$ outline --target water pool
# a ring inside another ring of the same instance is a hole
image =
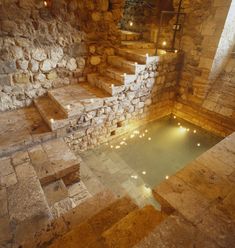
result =
[[[103,181],[108,186],[115,190],[117,188],[116,183],[121,184],[130,195],[135,198],[143,192],[145,198],[152,195],[146,196],[143,187],[151,189],[162,181],[167,179],[169,176],[174,174],[191,161],[223,139],[216,136],[194,125],[176,117],[167,117],[153,122],[131,131],[124,136],[113,139],[112,141],[95,149],[93,155],[92,169]],[[104,176],[106,172],[110,174]]]

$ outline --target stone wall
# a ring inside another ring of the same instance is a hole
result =
[[[84,80],[84,76],[88,72],[97,70],[97,65],[105,61],[105,54],[113,53],[113,48],[118,41],[117,22],[120,20],[122,7],[122,0],[82,1],[73,0],[71,1],[64,0],[52,1],[48,1],[48,7],[44,6],[43,1],[33,0],[8,1],[2,0],[0,2],[0,112],[29,105],[33,99],[46,93],[49,88],[58,87]]]
[[[175,88],[178,82],[179,73],[181,58],[180,54],[167,54],[156,64],[154,63],[149,65],[144,71],[140,72],[136,81],[125,88],[125,91],[104,101],[103,105],[97,110],[88,112],[73,122],[69,131],[67,128],[66,132],[72,132],[65,139],[72,149],[79,151],[82,151],[108,141],[133,129],[150,121],[163,117],[172,113],[175,97]]]
[[[123,17],[121,21],[121,27],[126,30],[134,31],[139,32],[148,32],[153,28],[157,28],[159,24],[160,20],[160,15],[161,11],[168,10],[173,10],[173,7],[172,0],[126,0],[125,3]],[[133,23],[133,25],[129,24]],[[167,19],[166,22],[167,24]]]
[[[235,95],[234,72],[232,68],[234,64],[233,59],[229,59],[217,77],[212,80],[210,77],[213,68],[212,66],[218,51],[222,33],[225,28],[226,20],[231,4],[231,0],[221,1],[209,0],[211,1],[197,1],[195,2],[184,0],[184,9],[186,13],[186,18],[182,43],[182,47],[185,53],[184,62],[180,83],[178,102],[193,107],[195,112],[200,113],[205,112],[209,115],[215,116],[219,120],[223,120],[223,122],[230,122],[234,124],[234,118],[235,108],[234,101]],[[231,56],[227,56],[227,51],[222,51],[228,58]],[[188,113],[189,117],[192,113]],[[178,0],[174,2],[177,4]]]

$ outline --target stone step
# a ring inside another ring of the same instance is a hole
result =
[[[33,166],[42,185],[46,185],[57,180],[62,179],[67,186],[79,180],[79,166],[81,162],[81,158],[78,157],[73,154],[65,142],[61,139],[56,139],[36,146],[28,150],[29,156],[31,160]]]
[[[218,248],[220,247],[207,236],[203,232],[199,231],[197,227],[191,223],[185,220],[181,215],[176,212],[172,215],[166,218],[166,220],[161,223],[147,236],[143,239],[136,245],[132,248],[152,248],[173,247],[208,247]],[[225,246],[228,247],[230,246]]]
[[[119,248],[128,248],[132,247],[136,244],[151,232],[158,225],[167,217],[165,215],[158,211],[152,206],[148,205],[141,209],[136,210],[130,213],[102,234],[102,236],[107,247],[112,248],[112,247]]]
[[[120,30],[121,36],[121,40],[124,41],[130,41],[139,40],[141,38],[141,34],[136,32],[133,32],[124,30]]]
[[[64,113],[58,106],[51,98],[47,96],[44,96],[34,100],[34,103],[39,112],[52,131],[62,128],[69,124],[69,122],[65,114]]]
[[[158,62],[159,58],[158,56],[155,56],[155,49],[132,49],[121,48],[117,49],[117,54],[128,59],[136,62],[142,64],[147,64],[155,62]]]
[[[111,78],[116,80],[125,85],[128,85],[136,80],[136,75],[131,73],[132,72],[127,72],[127,71],[121,68],[115,67],[109,66],[111,67],[108,67],[105,73],[105,75]]]
[[[124,197],[117,200],[113,203],[96,214],[86,221],[75,227],[71,231],[67,233],[62,237],[58,239],[49,247],[51,248],[78,247],[82,248],[95,247],[105,247],[101,238],[101,234],[107,230],[120,220],[130,213],[138,208],[136,204],[128,197]]]
[[[121,45],[123,48],[134,49],[154,49],[156,48],[156,44],[155,43],[151,43],[143,41],[123,41],[122,40]]]
[[[76,115],[80,115],[87,111],[89,111],[97,109],[103,106],[103,101],[107,98],[111,96],[106,92],[96,87],[92,87],[90,84],[86,83],[80,83],[82,84],[78,84],[67,86],[62,88],[50,90],[48,94],[52,100],[53,99],[67,117],[72,117]]]
[[[104,90],[110,94],[110,95],[114,96],[118,94],[119,93],[123,92],[125,89],[125,85],[124,85],[118,81],[109,77],[93,73],[95,74],[88,74],[87,78],[89,83],[94,86],[96,86]]]
[[[130,72],[134,74],[137,74],[144,70],[146,67],[146,65],[141,65],[133,61],[131,61],[119,56],[109,56],[108,59],[108,63],[113,66],[125,69]]]
[[[51,220],[48,219],[47,223],[42,227],[29,235],[27,232],[24,232],[21,238],[22,242],[17,242],[18,246],[15,247],[47,247],[55,240],[64,235],[82,223],[86,221],[99,212],[106,208],[117,200],[116,196],[112,192],[108,190],[104,190],[87,199],[83,202],[74,208],[63,214],[59,217],[55,219]]]

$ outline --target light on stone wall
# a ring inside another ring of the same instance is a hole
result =
[[[133,25],[133,22],[131,21],[130,20],[129,24],[132,28]]]
[[[167,44],[166,40],[165,42],[164,40],[162,43],[163,46],[166,46]]]

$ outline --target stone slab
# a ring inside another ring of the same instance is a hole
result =
[[[35,177],[31,178],[25,178],[21,180],[16,184],[7,188],[8,202],[8,206],[10,218],[11,223],[15,223],[16,224],[24,221],[28,219],[36,217],[40,219],[41,218],[50,217],[50,211],[42,189],[39,180]]]
[[[44,186],[43,189],[46,198],[49,205],[50,206],[51,206],[57,202],[58,202],[68,197],[68,191],[62,180],[58,180],[56,181],[51,183]]]

